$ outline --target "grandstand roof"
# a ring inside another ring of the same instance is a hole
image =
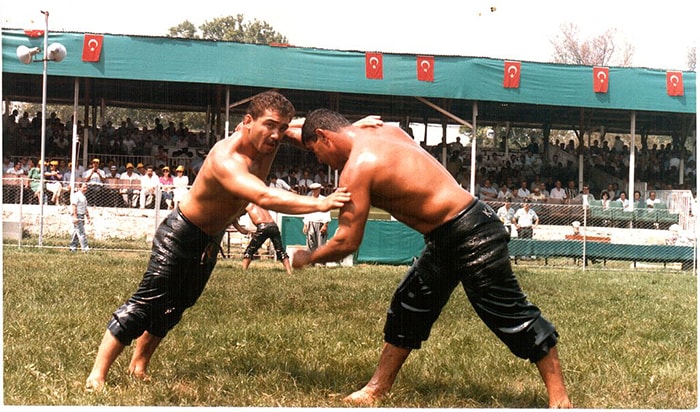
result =
[[[230,102],[242,100],[269,88],[278,89],[290,98],[300,114],[318,107],[330,107],[352,117],[378,113],[388,120],[406,120],[439,123],[443,117],[440,112],[415,98],[422,97],[463,119],[471,120],[473,102],[478,101],[478,124],[510,123],[514,126],[539,127],[547,123],[552,129],[593,128],[603,126],[611,132],[629,131],[631,110],[636,112],[637,130],[655,134],[673,134],[682,123],[694,125],[696,117],[696,72],[683,72],[684,96],[667,95],[665,71],[642,68],[610,67],[608,93],[593,92],[593,67],[530,62],[522,61],[519,88],[504,88],[504,59],[434,55],[434,81],[418,81],[417,76],[417,55],[383,53],[383,79],[367,79],[365,69],[365,52],[302,48],[284,45],[273,46],[199,40],[105,34],[99,63],[82,62],[84,33],[50,32],[49,43],[60,42],[66,47],[68,54],[62,63],[49,63],[48,102],[73,104],[74,78],[80,78],[81,97],[87,94],[91,104],[130,106],[205,111],[209,105],[216,107],[222,103],[224,86],[230,86]],[[37,102],[41,100],[41,64],[21,64],[16,55],[17,46],[43,47],[43,37],[31,38],[22,30],[2,29],[2,91],[4,100]]]

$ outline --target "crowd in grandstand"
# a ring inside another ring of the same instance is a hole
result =
[[[472,191],[483,200],[511,200],[516,202],[525,199],[536,202],[569,203],[583,203],[588,195],[596,199],[628,201],[630,196],[622,190],[617,182],[627,182],[629,166],[629,148],[618,135],[610,139],[594,140],[590,146],[577,147],[574,141],[549,143],[545,157],[543,145],[533,139],[527,146],[509,153],[481,147],[476,159],[476,184]],[[192,182],[213,140],[204,133],[191,131],[182,123],[168,122],[166,126],[156,117],[151,125],[136,126],[128,117],[116,127],[110,120],[94,130],[78,121],[77,128],[80,137],[87,133],[89,153],[100,160],[98,174],[90,173],[94,162],[85,169],[77,164],[77,177],[87,180],[92,189],[88,191],[90,203],[134,207],[153,207],[149,189],[126,193],[122,187],[115,197],[95,196],[94,192],[106,182],[95,176],[109,179],[135,176],[140,179],[149,174],[148,165],[156,179],[167,179],[162,183],[165,207],[173,207],[175,194],[165,175],[174,170]],[[23,174],[29,177],[32,194],[28,200],[36,202],[39,192],[37,179],[43,171],[46,182],[46,204],[59,204],[67,199],[61,195],[71,177],[70,157],[71,151],[72,119],[64,123],[54,112],[47,118],[46,164],[39,159],[41,112],[32,117],[26,111],[20,116],[17,109],[3,116],[3,142],[4,148],[3,171],[5,175]],[[637,180],[646,182],[649,190],[694,189],[696,160],[693,153],[676,150],[671,144],[653,144],[648,148],[638,148],[635,154]],[[306,194],[311,183],[321,183],[326,193],[333,190],[334,182],[326,167],[307,154],[293,156],[278,156],[268,183]],[[442,144],[423,147],[438,159],[442,159],[443,152],[447,153],[446,169],[466,188],[470,187],[471,150],[463,145],[458,138],[443,149]],[[593,168],[607,174],[610,183],[602,187],[588,187],[586,195],[578,190],[578,154],[583,153],[584,169]],[[683,168],[684,184],[679,184],[680,168]]]

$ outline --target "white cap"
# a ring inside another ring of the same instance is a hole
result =
[[[580,225],[581,225],[579,221],[573,221],[572,224],[572,226],[576,227],[580,227]]]
[[[670,231],[675,232],[679,232],[680,230],[680,226],[677,224],[672,224],[669,228]]]
[[[310,185],[309,184],[309,189],[314,190],[323,188],[321,187],[323,186],[319,183],[318,183],[315,182]]]

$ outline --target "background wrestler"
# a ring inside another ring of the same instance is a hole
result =
[[[268,238],[272,241],[278,261],[280,260],[288,274],[292,274],[292,268],[282,240],[280,231],[275,221],[268,210],[251,203],[245,209],[252,223],[256,226],[257,230],[253,232],[252,237],[244,253],[242,263],[243,269],[247,269],[252,260],[253,256]],[[240,233],[247,234],[252,232],[240,226],[239,222],[235,221],[233,224]]]
[[[571,407],[557,354],[557,333],[553,325],[541,316],[540,310],[527,300],[512,272],[507,247],[509,236],[493,210],[460,187],[448,171],[399,128],[388,126],[360,129],[351,125],[342,115],[320,108],[308,115],[302,129],[302,142],[324,163],[341,170],[340,183],[352,193],[352,199],[340,209],[336,234],[326,245],[314,251],[300,250],[292,258],[293,267],[300,268],[308,264],[336,261],[355,251],[360,245],[371,204],[384,209],[400,221],[426,236],[426,247],[397,289],[390,305],[385,326],[385,342],[376,371],[369,382],[360,390],[346,397],[345,401],[358,404],[372,404],[388,393],[401,367],[412,350],[420,347],[455,287],[461,283],[477,314],[514,354],[535,363],[546,386],[550,407]]]
[[[269,187],[264,182],[279,146],[295,113],[293,105],[281,94],[274,92],[265,92],[253,98],[244,117],[241,128],[230,137],[219,141],[210,151],[190,190],[159,227],[154,238],[151,259],[138,289],[130,299],[114,312],[98,350],[93,368],[86,381],[87,390],[99,390],[103,388],[108,370],[125,346],[136,338],[136,345],[127,371],[137,377],[145,378],[148,364],[154,352],[167,332],[178,323],[185,309],[193,305],[201,293],[214,267],[221,238],[225,228],[244,212],[244,208],[251,202],[265,208],[292,214],[300,214],[337,208],[349,199],[349,193],[342,188],[324,200]],[[299,128],[287,135],[299,144]]]

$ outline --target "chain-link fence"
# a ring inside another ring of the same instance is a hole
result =
[[[649,267],[685,270],[694,270],[696,254],[695,222],[691,212],[692,193],[685,191],[659,191],[660,202],[652,208],[640,204],[626,207],[614,201],[607,204],[594,200],[587,205],[558,203],[550,199],[545,202],[511,202],[506,210],[504,202],[488,202],[499,215],[512,236],[509,248],[514,263],[518,265],[546,265],[552,267],[565,267],[593,265],[613,269],[628,269],[638,267]],[[91,249],[148,250],[157,224],[165,217],[173,203],[169,200],[172,188],[159,187],[151,192],[142,189],[139,184],[108,183],[89,186],[87,194],[90,219],[85,227]],[[58,247],[67,249],[73,233],[73,223],[69,204],[70,192],[64,185],[58,195],[46,189],[42,206],[30,181],[24,178],[4,177],[3,182],[3,235],[5,244],[24,246]],[[224,237],[222,243],[222,256],[237,258],[241,256],[249,238],[231,229]],[[529,226],[519,210],[527,208],[536,215]],[[260,256],[272,256],[264,245],[260,252]]]

